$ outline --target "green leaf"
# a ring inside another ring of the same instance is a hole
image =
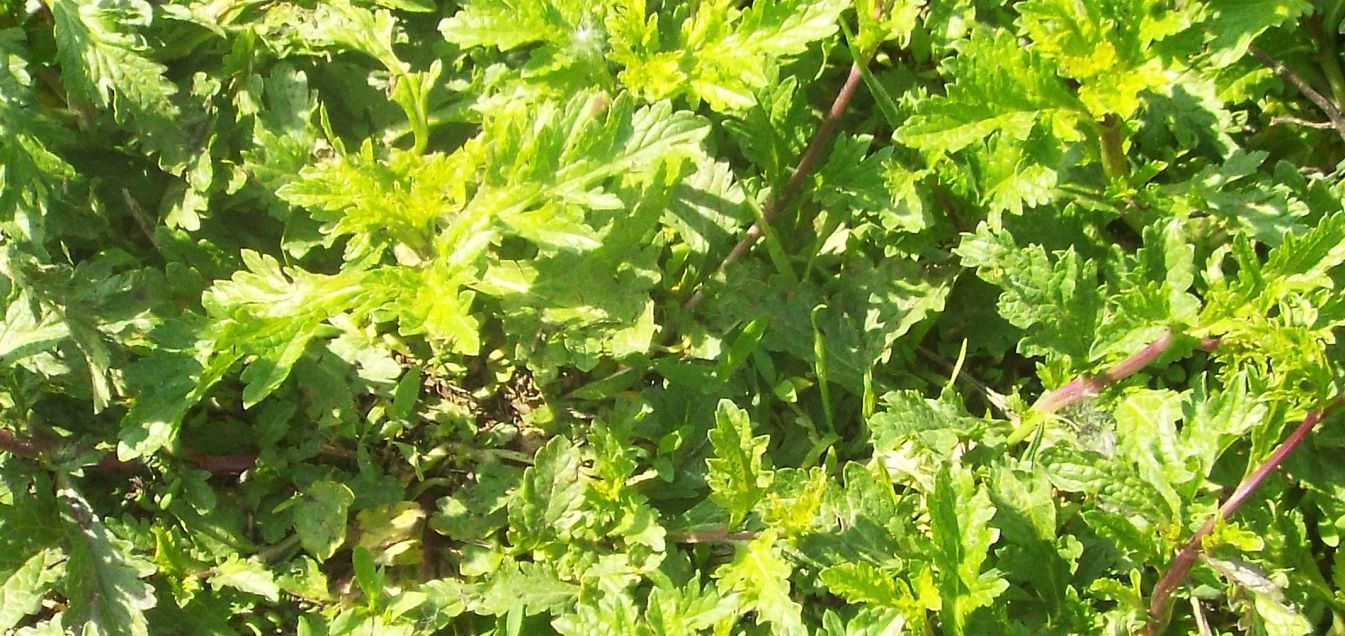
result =
[[[1175,511],[1170,508],[1171,487],[1156,484],[1138,474],[1138,468],[1130,463],[1117,461],[1100,454],[1076,450],[1062,444],[1044,450],[1039,458],[1052,484],[1059,490],[1075,493],[1090,493],[1098,499],[1103,509],[1129,517],[1135,517],[1153,523],[1170,520]]]
[[[55,34],[64,85],[72,97],[101,108],[111,108],[118,122],[138,132],[140,142],[160,153],[160,160],[165,166],[180,172],[185,167],[187,142],[180,123],[181,113],[171,99],[178,88],[164,76],[166,68],[146,55],[150,48],[135,28],[147,26],[152,20],[151,5],[146,2],[79,2],[75,0],[54,0],[48,4],[55,24]]]
[[[643,2],[636,2],[608,26],[613,31],[611,59],[625,66],[619,77],[626,86],[652,100],[683,93],[697,100],[704,100],[713,110],[725,112],[747,108],[756,104],[755,91],[775,81],[781,59],[805,52],[811,43],[828,38],[837,31],[836,21],[849,4],[836,0],[759,0],[742,11],[726,0],[715,0],[696,4],[693,14],[683,20],[675,42],[665,46],[660,42],[658,13],[646,16]]]
[[[142,579],[155,572],[155,566],[132,554],[130,542],[112,534],[66,477],[60,474],[58,496],[69,558],[66,566],[65,593],[71,604],[62,617],[62,624],[67,631],[79,631],[86,635],[109,636],[145,636],[149,634],[145,611],[155,607],[156,601],[153,587]]]
[[[1212,39],[1208,44],[1214,64],[1222,66],[1235,62],[1245,55],[1253,40],[1268,29],[1296,20],[1302,16],[1312,12],[1313,4],[1305,0],[1274,0],[1269,2],[1256,0],[1224,0],[1209,4],[1204,24]]]
[[[984,193],[981,198],[990,212],[990,226],[1000,226],[999,215],[1004,212],[1020,216],[1026,208],[1037,207],[1051,202],[1056,196],[1055,189],[1058,179],[1058,171],[1038,162],[1014,140],[997,137],[989,146],[988,151],[980,156],[983,174],[981,180]]]
[[[1189,25],[1189,18],[1181,11],[1171,11],[1152,1],[1138,1],[1095,3],[1079,6],[1063,0],[1028,0],[1017,5],[1023,30],[1030,36],[1033,50],[1058,64],[1062,74],[1079,82],[1078,96],[1090,113],[1099,117],[1111,113],[1129,119],[1140,106],[1140,93],[1167,85],[1163,62],[1149,50],[1153,43]]]
[[[1308,232],[1284,235],[1284,242],[1273,250],[1266,262],[1263,277],[1280,277],[1285,290],[1315,290],[1334,287],[1332,276],[1345,262],[1345,213],[1336,213],[1323,219]]]
[[[1345,311],[1336,303],[1335,280],[1345,257],[1345,213],[1323,218],[1313,229],[1295,236],[1286,236],[1282,244],[1271,250],[1264,265],[1249,238],[1241,235],[1232,243],[1231,256],[1237,267],[1236,279],[1217,276],[1207,267],[1210,286],[1200,318],[1203,327],[1197,334],[1218,337],[1227,345],[1216,354],[1234,369],[1247,370],[1249,381],[1284,394],[1318,393],[1334,384],[1331,357],[1326,348],[1336,337],[1331,333],[1345,323]],[[1285,311],[1288,306],[1322,308],[1309,311]]]
[[[511,562],[502,567],[483,587],[473,609],[483,614],[500,616],[516,611],[529,615],[558,609],[573,603],[578,594],[578,587],[559,578],[552,567],[544,563],[525,562],[515,563]]]
[[[1001,288],[998,306],[999,312],[1010,324],[1021,329],[1032,328],[1017,345],[1023,355],[1064,355],[1077,364],[1088,361],[1098,325],[1102,319],[1103,299],[1097,283],[1096,263],[1081,258],[1073,249],[1049,255],[1040,244],[1017,248],[1008,232],[994,232],[983,222],[973,234],[964,234],[962,242],[954,251],[962,260],[964,266],[975,267],[980,278]]]
[[[4,168],[0,175],[0,226],[10,237],[24,239],[42,254],[46,236],[46,214],[68,180],[76,176],[75,169],[53,151],[54,143],[69,141],[62,128],[54,124],[39,101],[32,74],[28,71],[30,55],[25,46],[25,34],[19,29],[0,30],[0,96],[0,150],[0,163]]]
[[[580,475],[580,451],[565,437],[559,436],[552,439],[536,453],[532,466],[525,470],[520,486],[510,499],[508,509],[510,542],[516,549],[524,552],[544,548],[554,541],[567,535],[569,529],[581,521],[581,507],[587,483]]]
[[[764,271],[746,264],[732,270],[728,287],[715,300],[715,315],[728,326],[770,315],[770,327],[762,338],[761,348],[785,352],[811,366],[816,366],[817,351],[814,345],[818,331],[823,338],[828,379],[859,395],[864,392],[864,376],[893,354],[901,337],[942,311],[950,286],[945,272],[926,271],[913,259],[889,258],[875,264],[862,256],[845,259],[846,276],[832,277],[822,288],[807,281],[794,288]],[[813,309],[819,305],[826,306],[817,312],[815,332]]]
[[[243,150],[243,168],[249,177],[255,179],[270,191],[276,191],[295,178],[308,163],[310,154],[320,134],[312,122],[314,113],[318,108],[316,94],[311,91],[308,74],[284,62],[274,66],[268,75],[252,77],[246,94],[251,101],[261,101],[248,107],[256,110],[251,139],[251,147]],[[261,100],[254,95],[261,92]]]
[[[383,578],[382,573],[375,564],[371,553],[365,546],[361,545],[353,548],[351,557],[355,580],[370,607],[376,607],[383,594]]]
[[[772,484],[773,472],[764,458],[770,436],[752,436],[752,425],[747,413],[725,398],[719,402],[715,413],[716,427],[709,432],[709,439],[714,451],[714,457],[706,460],[708,470],[707,481],[711,489],[711,499],[730,513],[730,523],[735,526],[741,523]]]
[[[0,457],[0,572],[10,576],[35,555],[47,549],[58,549],[62,534],[51,530],[60,524],[58,506],[49,477],[45,474],[24,474],[19,459],[9,454]]]
[[[425,630],[441,629],[466,610],[468,588],[458,578],[446,578],[427,581],[422,584],[417,591],[426,595],[426,600],[417,609]]]
[[[119,460],[126,461],[151,455],[175,441],[182,420],[197,401],[203,366],[195,351],[177,350],[164,343],[153,355],[141,358],[126,369],[125,379],[134,389],[131,407],[123,419],[117,451]]]
[[[833,35],[838,28],[836,22],[841,11],[847,8],[846,3],[822,0],[807,2],[784,0],[756,0],[750,8],[741,12],[741,19],[732,42],[753,50],[776,56],[796,55],[805,52],[811,43]]]
[[[1211,394],[1205,386],[1204,378],[1195,387],[1189,399],[1186,415],[1189,419],[1181,428],[1179,445],[1182,456],[1195,459],[1196,472],[1206,474],[1211,471],[1217,459],[1238,439],[1250,431],[1255,424],[1266,418],[1267,406],[1257,401],[1250,393],[1245,374],[1240,373],[1224,380],[1222,392]]]
[[[213,589],[229,587],[260,596],[274,603],[278,600],[280,588],[273,574],[261,560],[256,558],[243,559],[233,554],[226,561],[216,566],[214,574],[208,580]]]
[[[27,616],[37,613],[41,609],[42,601],[56,582],[63,578],[66,559],[60,550],[48,548],[33,555],[0,586],[0,629],[8,633]]]
[[[1240,589],[1251,596],[1251,606],[1255,612],[1257,627],[1268,636],[1301,636],[1314,633],[1312,622],[1299,608],[1285,598],[1284,589],[1286,584],[1282,575],[1273,577],[1252,563],[1238,560],[1227,560],[1208,557],[1204,561]]]
[[[995,525],[1002,530],[1002,548],[996,552],[1000,563],[1005,564],[1006,580],[1018,575],[1029,582],[1035,594],[1032,603],[1045,601],[1047,610],[1055,616],[1062,617],[1068,614],[1072,575],[1077,569],[1079,556],[1083,549],[1076,538],[1058,526],[1056,496],[1046,475],[1034,465],[1023,463],[1016,467],[1000,463],[994,466],[987,482],[990,497],[996,508]]]
[[[1181,512],[1180,498],[1174,488],[1188,482],[1194,477],[1186,467],[1187,456],[1178,449],[1177,423],[1182,419],[1182,396],[1171,391],[1151,390],[1139,390],[1125,396],[1115,410],[1118,454],[1134,463],[1141,478],[1155,486],[1175,516]]]
[[[444,211],[463,205],[466,195],[465,180],[473,167],[465,154],[442,155],[394,150],[384,159],[376,158],[373,144],[367,140],[358,152],[306,167],[292,180],[277,191],[276,195],[290,204],[312,209],[314,218],[322,223],[321,231],[331,239],[350,237],[345,248],[346,260],[356,262],[371,260],[398,246],[415,254],[428,254],[437,223]]]
[[[45,311],[30,300],[28,294],[24,293],[11,300],[5,311],[4,319],[0,323],[0,364],[9,365],[14,364],[28,357],[50,349],[70,335],[69,328],[56,312],[49,308]]]
[[[862,53],[872,52],[879,44],[888,41],[894,41],[903,48],[909,46],[912,35],[921,20],[922,12],[926,4],[925,0],[900,0],[890,3],[885,3],[878,0],[857,0],[854,5],[859,27],[853,46]]]
[[[947,95],[923,100],[918,109],[893,136],[898,142],[936,156],[957,151],[997,133],[1022,141],[1039,124],[1061,141],[1081,140],[1078,102],[1056,75],[1051,64],[1004,31],[992,34],[981,32],[969,40],[949,69],[955,80],[947,89]]]
[[[968,417],[950,404],[925,398],[915,391],[901,391],[884,394],[881,399],[882,408],[869,419],[867,423],[875,455],[891,453],[907,442],[914,442],[935,454],[935,461],[941,463],[949,457],[962,437],[968,436],[980,426],[980,419]]]
[[[1167,330],[1180,332],[1197,322],[1202,303],[1191,291],[1196,272],[1193,250],[1186,232],[1180,223],[1175,220],[1164,226],[1149,225],[1144,232],[1145,246],[1135,253],[1133,269],[1117,263],[1112,270],[1122,272],[1120,281],[1111,285],[1118,290],[1108,301],[1113,308],[1105,326],[1100,328],[1092,352],[1094,359],[1117,358],[1126,355],[1157,339]]]
[[[316,5],[312,15],[298,20],[297,35],[314,45],[362,52],[379,61],[391,73],[405,73],[409,67],[397,57],[393,47],[400,37],[397,23],[390,11],[382,10],[372,11],[346,0],[334,0]]]
[[[377,564],[387,566],[422,562],[424,557],[420,544],[420,534],[426,514],[416,502],[404,501],[359,511],[357,518],[360,529],[359,545],[367,549]]]
[[[529,261],[503,262],[487,271],[487,280],[496,284],[495,288],[481,287],[483,291],[500,297],[508,318],[504,319],[511,332],[526,335],[520,339],[520,347],[535,350],[533,368],[541,373],[548,365],[570,365],[590,370],[602,355],[619,359],[647,352],[655,334],[654,306],[649,294],[657,279],[657,266],[649,250],[620,249],[618,245],[606,245],[596,252],[585,254],[564,253]],[[542,343],[533,335],[539,332],[549,336]],[[521,282],[510,286],[507,279]]]
[[[914,499],[899,499],[894,488],[893,477],[882,463],[874,462],[867,466],[856,462],[848,462],[843,466],[844,488],[829,486],[822,505],[815,518],[818,523],[813,532],[799,538],[800,549],[821,563],[831,565],[863,561],[882,566],[898,567],[901,555],[908,550],[915,531],[908,523],[916,509]]]
[[[600,94],[578,94],[561,106],[548,102],[538,106],[519,104],[502,107],[483,122],[482,133],[470,146],[491,145],[491,162],[483,167],[479,186],[452,226],[466,231],[482,218],[498,222],[506,230],[546,248],[566,250],[588,249],[597,245],[595,232],[585,224],[585,210],[610,210],[622,206],[608,185],[615,177],[632,184],[701,156],[700,143],[710,131],[705,121],[687,111],[677,111],[666,101],[637,109],[629,94],[621,94],[609,102]]]
[[[773,633],[794,635],[807,633],[801,615],[802,608],[790,596],[789,578],[792,568],[781,554],[774,531],[768,530],[748,543],[737,548],[733,561],[716,569],[713,573],[723,594],[737,593],[745,610],[755,611],[758,625],[769,623]]]
[[[640,626],[640,614],[634,601],[626,592],[597,594],[592,598],[582,599],[572,611],[556,618],[551,624],[563,636],[588,636],[596,634],[609,634],[613,636],[641,633]]]
[[[707,584],[703,586],[700,581],[693,579],[680,588],[656,587],[650,591],[645,619],[655,633],[676,634],[680,630],[698,631],[707,629],[734,615],[737,607],[719,594],[716,587]]]
[[[582,27],[585,16],[579,3],[563,0],[473,0],[463,4],[462,8],[452,16],[444,19],[439,23],[439,31],[446,40],[463,47],[491,47],[508,50],[530,43],[543,41],[560,42],[577,36],[576,31]]]
[[[469,277],[443,262],[435,262],[424,268],[398,267],[381,269],[373,272],[365,289],[378,297],[390,300],[386,308],[396,313],[398,320],[398,331],[405,336],[425,335],[436,350],[444,350],[465,355],[476,355],[480,350],[479,321],[470,314],[476,296],[475,292],[463,288]]]
[[[998,538],[1000,532],[989,524],[996,512],[984,487],[975,485],[971,472],[960,466],[944,467],[938,475],[934,491],[930,496],[930,529],[935,549],[931,556],[938,575],[938,587],[942,600],[940,614],[942,627],[950,634],[965,634],[969,618],[977,608],[988,607],[1010,586],[997,570],[983,570],[991,546]]]
[[[891,572],[885,572],[866,563],[842,563],[829,567],[818,575],[831,592],[852,603],[863,603],[899,607],[910,597],[909,588]]]
[[[853,214],[882,212],[891,206],[892,197],[886,186],[883,166],[891,160],[892,148],[873,148],[873,138],[868,135],[844,135],[832,142],[833,146],[825,164],[818,170],[817,179],[820,183],[815,189],[813,196],[826,208],[851,210]]]
[[[209,335],[216,355],[200,382],[203,387],[212,384],[240,359],[245,358],[243,402],[245,408],[250,408],[274,391],[283,383],[311,340],[324,331],[323,324],[332,316],[358,307],[361,301],[370,301],[361,272],[349,271],[334,275],[313,274],[298,268],[281,268],[275,258],[244,249],[242,256],[248,270],[235,273],[231,280],[219,281],[205,293],[202,301],[210,317],[216,320]]]
[[[426,72],[408,73],[399,78],[393,90],[392,97],[406,114],[415,141],[412,151],[418,154],[423,152],[429,142],[430,124],[428,112],[431,91],[439,79],[442,72],[442,65],[437,59]]]
[[[349,487],[342,483],[324,480],[312,483],[299,494],[292,508],[293,526],[299,537],[300,543],[307,552],[320,561],[330,558],[346,540],[349,508],[355,500],[355,495]]]
[[[726,162],[701,162],[692,174],[680,181],[673,191],[672,198],[663,214],[663,223],[677,232],[682,243],[695,254],[702,255],[719,253],[733,243],[735,231],[747,223],[752,216],[745,204],[745,193]]]

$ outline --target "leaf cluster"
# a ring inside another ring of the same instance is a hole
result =
[[[414,634],[1325,633],[1345,629],[1344,472],[1338,465],[1345,271],[1345,76],[1340,59],[1345,2],[780,0],[673,2],[634,0],[333,0],[329,2],[40,0],[0,6],[0,632],[20,634]],[[1235,515],[1199,531],[1300,420],[1324,421]],[[1171,605],[1158,582],[1198,530],[1200,558]]]

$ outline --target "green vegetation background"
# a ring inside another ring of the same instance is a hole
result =
[[[1345,633],[1345,469],[1339,406],[1345,283],[1343,1],[603,0],[4,0],[0,14],[0,632],[20,634],[916,634]]]

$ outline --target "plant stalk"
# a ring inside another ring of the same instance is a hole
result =
[[[731,531],[726,527],[703,530],[668,533],[667,539],[675,543],[684,544],[713,543],[713,544],[734,543],[748,541],[755,539],[761,534],[757,531]]]
[[[1033,410],[1043,413],[1051,413],[1097,395],[1101,390],[1138,372],[1156,360],[1172,346],[1177,338],[1175,333],[1169,330],[1148,345],[1097,375],[1082,375],[1059,387],[1043,395],[1033,406]],[[1220,345],[1218,338],[1204,338],[1199,347],[1206,351],[1212,351]]]
[[[1325,79],[1328,84],[1334,104],[1339,105],[1345,103],[1345,75],[1342,71],[1335,35],[1324,28],[1323,17],[1321,13],[1315,13],[1307,18],[1304,22],[1311,37],[1315,44],[1315,58]]]
[[[868,60],[858,60],[853,63],[846,81],[837,94],[830,108],[799,160],[785,185],[770,196],[762,210],[761,218],[752,224],[743,236],[716,268],[715,276],[722,274],[728,266],[740,259],[763,234],[765,225],[772,221],[792,203],[802,189],[805,181],[813,173],[820,158],[837,130],[840,120],[862,81],[862,66]],[[705,290],[700,288],[682,304],[682,310],[690,312],[704,300]]]
[[[1153,589],[1148,610],[1148,623],[1141,633],[1145,636],[1156,636],[1167,624],[1174,591],[1188,576],[1203,548],[1203,541],[1213,530],[1219,521],[1231,517],[1265,481],[1270,475],[1301,443],[1326,414],[1345,403],[1343,398],[1311,411],[1287,438],[1267,456],[1255,470],[1241,482],[1234,492],[1220,507],[1217,513],[1202,525],[1183,545]]]
[[[1297,91],[1314,104],[1325,114],[1342,139],[1345,139],[1345,118],[1334,104],[1290,69],[1255,46],[1249,46],[1248,51],[1284,81],[1294,87]]]
[[[256,464],[256,456],[248,454],[220,455],[213,455],[187,450],[181,454],[184,459],[213,474],[222,475],[238,475],[250,469]],[[0,429],[0,451],[8,452],[16,456],[37,460],[51,455],[55,450],[56,445],[53,441],[20,435],[8,430]],[[92,467],[98,470],[112,472],[134,472],[144,469],[144,463],[137,461],[122,461],[118,459],[115,452],[110,452]]]
[[[1124,150],[1120,129],[1119,121],[1116,115],[1109,113],[1103,117],[1099,124],[1098,138],[1103,170],[1109,181],[1124,180],[1129,176],[1129,169]]]

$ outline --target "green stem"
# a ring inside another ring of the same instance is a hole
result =
[[[1123,147],[1123,141],[1121,135],[1119,118],[1109,112],[1098,124],[1098,139],[1104,173],[1109,181],[1128,180],[1129,170]]]
[[[1315,58],[1329,87],[1334,104],[1339,108],[1340,104],[1345,104],[1345,74],[1342,70],[1336,40],[1332,32],[1324,29],[1321,15],[1312,15],[1306,22],[1309,33],[1315,44]]]
[[[1329,52],[1325,50],[1318,50],[1317,60],[1328,83],[1334,101],[1338,106],[1345,103],[1345,76],[1338,62],[1339,54],[1335,51],[1335,47],[1331,46]]]

